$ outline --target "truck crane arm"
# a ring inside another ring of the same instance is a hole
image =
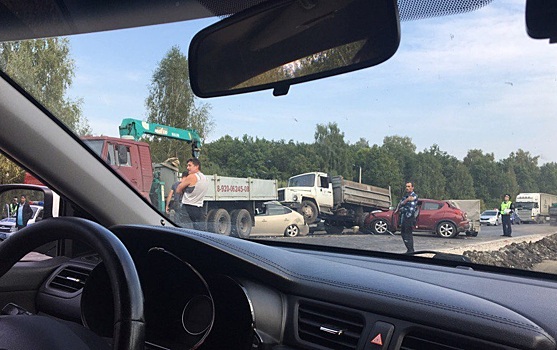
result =
[[[198,158],[201,146],[201,138],[195,129],[182,129],[163,125],[154,123],[150,123],[131,118],[124,119],[119,127],[119,132],[121,137],[128,136],[132,136],[136,142],[145,134],[147,134],[175,139],[185,141],[191,144],[192,148],[192,156]]]

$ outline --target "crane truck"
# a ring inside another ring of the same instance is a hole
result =
[[[145,135],[150,135],[175,139],[183,141],[191,145],[191,155],[196,158],[200,155],[201,138],[195,129],[181,129],[154,123],[150,123],[135,119],[129,118],[123,120],[119,128],[120,137],[96,136],[85,136],[81,139],[98,155],[112,167],[118,171],[126,180],[163,213],[165,212],[165,200],[169,191],[170,185],[178,180],[178,168],[170,164],[153,164],[149,144],[139,140]],[[254,217],[257,209],[262,210],[264,202],[277,199],[277,181],[260,179],[227,177],[215,175],[206,175],[211,183],[204,202],[207,213],[207,227],[209,231],[226,235],[232,235],[243,238],[248,238],[255,221]],[[34,184],[41,184],[38,180],[33,178],[31,174],[26,174],[25,183]]]

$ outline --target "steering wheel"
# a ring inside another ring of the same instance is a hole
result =
[[[127,250],[119,239],[111,232],[102,226],[91,221],[79,218],[62,217],[47,219],[29,226],[15,234],[0,244],[0,278],[17,262],[34,249],[49,242],[61,239],[79,240],[94,249],[100,256],[106,267],[113,292],[114,305],[113,344],[112,349],[119,350],[144,349],[145,334],[144,301],[139,279],[135,266]],[[109,348],[106,341],[82,326],[58,321],[50,317],[35,315],[0,315],[0,349],[98,349],[100,343]]]

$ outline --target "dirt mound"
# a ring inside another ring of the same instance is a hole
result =
[[[471,259],[474,263],[521,269],[530,270],[537,264],[541,263],[546,260],[552,260],[557,261],[557,234],[553,234],[534,242],[515,242],[493,251],[480,251],[476,250],[468,251],[464,251],[463,254]]]

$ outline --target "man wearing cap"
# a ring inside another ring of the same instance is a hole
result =
[[[511,237],[512,231],[511,220],[511,216],[514,210],[514,204],[510,200],[510,195],[505,193],[504,199],[500,206],[500,209],[497,216],[501,215],[502,220],[503,232],[502,236]]]

